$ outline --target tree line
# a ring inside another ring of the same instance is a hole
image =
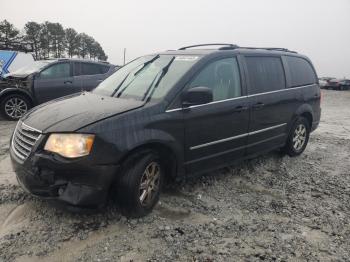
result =
[[[59,23],[54,23],[46,21],[45,23],[27,22],[21,31],[12,24],[6,20],[0,21],[0,39],[6,42],[17,41],[27,41],[31,43],[33,47],[33,54],[36,60],[54,58],[76,57],[83,58],[87,58],[106,61],[108,58],[100,44],[92,37],[84,33],[79,33],[73,28],[65,28]]]

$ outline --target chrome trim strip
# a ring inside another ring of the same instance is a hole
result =
[[[23,122],[22,123],[21,129],[23,129],[37,132],[41,134],[42,134],[42,131],[39,130],[34,128],[27,125]]]
[[[236,97],[228,99],[221,100],[217,101],[214,101],[209,103],[197,105],[195,105],[185,108],[179,108],[171,109],[164,111],[167,113],[175,111],[178,111],[189,108],[194,108],[210,105],[224,102],[229,101],[236,100],[248,97],[246,96],[239,96],[241,97]]]
[[[267,94],[276,93],[280,92],[293,90],[302,88],[314,86],[316,84],[309,84],[311,85],[307,85],[298,87],[294,87],[288,88],[277,90],[266,92],[260,93],[249,95],[247,96],[249,97],[253,97]]]
[[[284,134],[282,134],[268,138],[268,139],[263,140],[244,146],[237,147],[229,150],[220,152],[215,154],[203,157],[198,159],[199,158],[186,162],[185,161],[185,166],[186,165],[194,163],[208,159],[216,157],[232,152],[245,148],[251,147],[256,145],[262,143],[279,138],[280,137],[286,135],[286,134],[282,133]]]
[[[193,150],[205,147],[216,144],[229,141],[240,138],[256,134],[270,130],[281,127],[287,125],[287,123],[282,123],[284,124],[281,124],[258,130],[235,136],[222,139],[206,143],[190,147],[190,150]]]
[[[20,140],[26,142],[24,143],[31,145],[29,146],[34,146],[36,142],[37,141],[32,142],[34,141],[30,141],[26,138],[19,132],[18,131],[17,136]]]
[[[31,148],[26,145],[21,141],[20,141],[18,137],[15,137],[15,142],[24,149],[28,151],[29,153],[31,150]]]
[[[25,136],[33,140],[38,140],[38,139],[41,135],[40,133],[38,137],[36,137],[32,135],[27,133],[25,129],[21,129],[17,131],[19,132],[17,133],[19,133],[23,136]]]
[[[262,129],[250,132],[249,131],[249,135],[252,135],[267,131],[273,129],[281,127],[287,125],[287,123],[282,123],[284,124],[277,125]]]
[[[191,147],[190,146],[190,150],[192,150],[208,146],[219,143],[225,142],[236,139],[244,137],[249,135],[249,133],[244,133],[246,134],[243,134],[231,137],[226,138],[219,140],[214,141],[199,145]]]
[[[179,111],[183,109],[184,108],[177,108],[173,109],[167,110],[164,112],[168,113],[170,112]]]
[[[197,105],[194,105],[187,108],[195,108],[204,106],[209,105],[220,103],[228,101],[238,100],[239,99],[245,98],[248,96],[239,96],[241,97],[236,97],[228,99],[221,100],[217,101],[214,101],[209,103]]]
[[[311,84],[309,85],[303,85],[305,86],[287,88],[273,91],[266,92],[255,94],[244,96],[237,97],[223,100],[211,102],[206,104],[196,105],[188,107],[189,108],[194,108],[208,105],[213,104],[229,101],[238,99],[252,97],[268,94],[280,92],[292,90],[309,87],[317,85],[318,84]],[[171,109],[164,111],[167,113],[171,112],[178,111],[182,110],[184,108],[174,108],[176,109]]]
[[[30,154],[37,141],[41,138],[42,134],[42,132],[36,129],[26,125],[23,122],[19,121],[18,122],[12,136],[11,145],[11,147],[17,157],[24,161]],[[35,134],[31,134],[30,132],[34,132],[37,136],[35,138]],[[27,139],[31,139],[35,141],[30,141]]]
[[[26,157],[26,154],[22,151],[23,150],[18,148],[14,145],[12,149],[13,149],[16,154],[16,156],[22,159],[22,160],[26,159],[27,155]]]

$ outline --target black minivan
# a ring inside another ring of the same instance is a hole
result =
[[[80,207],[98,207],[104,204],[109,195],[116,199],[125,215],[133,217],[140,217],[150,212],[159,199],[160,189],[165,179],[196,174],[219,168],[276,149],[281,149],[290,156],[302,154],[308,142],[309,135],[318,125],[320,118],[320,90],[315,70],[308,58],[286,49],[278,48],[245,48],[229,44],[216,45],[215,49],[208,45],[191,46],[137,58],[120,69],[90,92],[84,92],[55,100],[34,108],[19,121],[13,134],[10,149],[12,163],[20,185],[27,191],[35,195]]]

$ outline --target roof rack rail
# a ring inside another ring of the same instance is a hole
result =
[[[224,46],[218,49],[220,50],[226,50],[239,48],[238,46],[234,44],[220,43],[212,43],[210,44],[202,44],[187,46],[179,48],[178,50],[185,50],[190,48],[206,46]]]
[[[239,48],[246,49],[260,49],[272,51],[280,51],[284,52],[297,53],[296,51],[292,51],[288,49],[284,48],[272,47],[241,47]]]
[[[190,48],[208,46],[223,46],[217,49],[220,50],[229,50],[241,48],[244,49],[251,49],[253,50],[258,49],[272,51],[281,51],[283,52],[298,53],[285,48],[271,47],[242,47],[234,44],[222,43],[213,43],[209,44],[202,44],[187,46],[179,48],[178,50],[185,50]]]

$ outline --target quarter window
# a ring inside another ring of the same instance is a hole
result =
[[[199,86],[211,88],[213,91],[213,101],[218,101],[222,100],[241,96],[241,89],[240,76],[238,64],[236,58],[225,58],[211,63],[204,68],[194,79],[190,84],[188,88],[195,87],[199,87]]]
[[[57,63],[59,64],[55,64],[44,70],[40,73],[40,77],[43,79],[47,79],[62,78],[70,77],[70,63]]]
[[[298,57],[287,56],[286,59],[289,68],[291,79],[291,85],[292,87],[296,87],[311,84],[316,83],[316,76],[314,71],[309,62],[302,58]]]
[[[282,64],[281,57],[253,57],[246,57],[246,61],[248,70],[249,82],[250,86],[249,90],[249,94],[253,94],[266,92],[278,90],[285,88],[285,76]]]

